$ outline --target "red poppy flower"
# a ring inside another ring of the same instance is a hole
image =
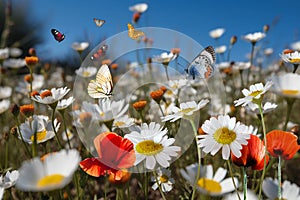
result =
[[[277,157],[281,156],[283,160],[289,160],[293,158],[293,157],[297,152],[300,148],[300,144],[299,146],[297,142],[298,137],[292,133],[280,130],[273,130],[266,135],[267,143],[267,149],[269,152],[273,157]]]
[[[115,133],[111,132],[106,132],[98,135],[94,140],[94,144],[97,151],[99,157],[92,158],[88,158],[80,162],[80,167],[88,174],[92,176],[98,177],[106,174],[113,175],[116,181],[122,179],[122,169],[126,169],[132,167],[135,161],[134,145],[130,140],[123,138]]]
[[[253,170],[262,170],[264,166],[264,158],[266,155],[266,164],[268,164],[269,158],[269,157],[265,152],[265,148],[263,142],[260,138],[255,135],[251,135],[247,145],[242,145],[242,151],[241,149],[242,157],[238,158],[232,154],[231,153],[231,158],[234,164],[238,166],[248,167],[252,167]]]

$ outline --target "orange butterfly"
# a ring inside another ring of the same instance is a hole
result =
[[[137,30],[135,30],[135,28],[129,23],[127,24],[128,30],[128,36],[133,39],[136,40],[143,36],[145,36],[145,33],[141,31]]]

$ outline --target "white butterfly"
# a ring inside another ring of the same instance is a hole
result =
[[[208,46],[197,55],[189,65],[186,69],[186,72],[193,77],[194,80],[196,78],[194,77],[204,78],[208,78],[212,76],[214,72],[214,64],[216,60],[215,52],[213,47],[212,46]]]
[[[94,23],[99,27],[101,27],[105,22],[105,20],[94,18],[93,19]]]
[[[109,98],[112,94],[112,90],[113,86],[112,77],[108,66],[105,64],[106,65],[102,65],[98,71],[96,76],[96,80],[91,80],[88,85],[88,94],[93,98]]]

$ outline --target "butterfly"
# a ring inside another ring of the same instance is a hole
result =
[[[113,86],[112,77],[108,66],[106,64],[101,66],[96,75],[96,79],[89,82],[87,90],[88,90],[88,94],[93,98],[110,98],[108,97],[112,96],[112,90]]]
[[[189,76],[190,74],[194,80],[196,76],[200,78],[208,78],[212,76],[214,72],[214,64],[216,60],[216,57],[214,49],[212,46],[208,46],[199,53],[188,66],[185,70]]]
[[[65,39],[65,35],[60,32],[59,31],[55,29],[51,29],[51,32],[55,39],[56,40],[59,42],[63,41]]]
[[[101,27],[105,22],[105,20],[94,18],[93,19],[94,23],[99,27]]]
[[[145,36],[145,33],[141,31],[137,30],[135,30],[135,28],[129,23],[127,24],[128,30],[128,36],[133,39],[136,40],[143,36]]]
[[[91,60],[95,60],[105,55],[106,51],[107,51],[108,47],[107,45],[102,45],[104,46],[101,46],[98,50],[94,52],[92,56],[91,57],[90,56]]]

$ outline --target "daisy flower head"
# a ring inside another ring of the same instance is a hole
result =
[[[8,110],[10,106],[10,100],[6,99],[2,100],[0,102],[0,114],[1,114]]]
[[[247,145],[247,141],[250,137],[249,128],[239,122],[236,122],[236,118],[234,117],[231,118],[229,115],[221,115],[216,118],[212,117],[204,122],[204,123],[201,127],[204,132],[208,134],[202,135],[197,136],[198,140],[198,146],[206,153],[211,153],[211,155],[215,155],[222,147],[222,156],[224,160],[228,160],[231,153],[238,158],[242,156],[241,150],[243,145]]]
[[[19,171],[17,170],[13,170],[15,171],[7,171],[5,175],[6,176],[0,176],[0,188],[2,188],[6,189],[11,187],[15,185],[17,181],[17,180],[19,177]]]
[[[79,76],[84,78],[88,78],[94,76],[96,74],[97,70],[97,68],[92,66],[87,66],[89,67],[80,67],[79,69],[75,70],[75,73]]]
[[[140,14],[145,12],[148,8],[148,4],[144,3],[140,3],[136,4],[132,6],[129,7],[129,9],[130,11],[140,13]]]
[[[283,61],[287,63],[298,64],[300,64],[300,52],[298,51],[289,50],[285,50],[280,54],[279,54]]]
[[[33,100],[39,103],[44,104],[51,105],[56,103],[64,97],[64,96],[71,90],[66,87],[62,88],[53,88],[50,90],[42,90],[39,94],[32,97],[30,98]]]
[[[249,104],[250,103],[260,104],[262,100],[265,93],[270,89],[273,84],[273,82],[272,81],[268,81],[264,87],[263,83],[257,83],[253,85],[251,85],[249,89],[243,89],[242,92],[245,97],[239,99],[234,101],[236,107],[240,105],[245,106]]]
[[[58,100],[57,108],[56,106],[57,110],[63,110],[70,106],[75,100],[73,96],[72,96],[67,99],[63,99],[59,101]]]
[[[15,58],[21,56],[23,52],[22,49],[15,47],[10,47],[9,49],[9,53],[11,57]]]
[[[184,169],[180,169],[180,172],[183,177],[192,185],[197,184],[197,188],[199,192],[207,195],[214,196],[220,196],[233,191],[235,190],[235,188],[231,177],[227,178],[225,178],[227,173],[227,170],[221,167],[220,166],[214,174],[213,170],[213,166],[211,165],[205,165],[200,168],[201,171],[199,180],[195,180],[198,168],[198,164],[193,164],[188,166]],[[238,185],[238,180],[235,176],[234,178],[235,184]]]
[[[162,54],[155,56],[152,58],[152,62],[162,63],[164,65],[168,65],[169,63],[170,62],[176,58],[177,56],[177,54],[173,54],[172,52],[168,53],[167,52],[163,52]]]
[[[266,34],[261,32],[256,32],[254,33],[250,33],[244,36],[243,35],[243,39],[250,42],[254,44],[262,39],[266,37]]]
[[[134,124],[134,119],[129,117],[128,115],[124,115],[119,117],[115,119],[114,119],[113,123],[113,127],[118,128],[127,128],[134,125],[135,123]]]
[[[198,104],[194,101],[187,102],[181,103],[180,104],[179,108],[175,106],[171,108],[173,114],[171,114],[161,118],[163,122],[167,121],[174,122],[179,119],[184,118],[188,118],[192,115],[197,111],[204,107],[209,101],[210,100],[205,99],[203,100],[201,100]]]
[[[3,64],[3,66],[8,68],[17,69],[24,67],[26,64],[25,60],[23,59],[10,58],[10,59],[5,60]]]
[[[300,200],[300,188],[294,183],[289,182],[291,181],[285,180],[282,185],[282,199],[293,200]],[[262,185],[262,189],[266,197],[271,200],[277,200],[278,198],[278,181],[277,179],[273,179],[269,177],[264,180]]]
[[[277,108],[278,105],[274,103],[267,102],[262,106],[262,110],[264,114],[267,113],[271,112],[272,111]],[[257,104],[248,104],[246,108],[247,110],[256,114],[260,114],[259,107]]]
[[[161,187],[163,192],[167,192],[171,191],[175,182],[176,181],[172,178],[171,177],[171,170],[162,168],[158,168],[156,171],[157,176],[155,179],[154,175],[152,178],[151,176],[151,181],[154,182],[156,182],[152,185],[152,189],[156,191],[160,184]]]
[[[298,42],[295,42],[290,45],[293,50],[295,50],[300,51],[300,41],[296,41]]]
[[[74,50],[80,52],[84,51],[87,47],[88,49],[89,43],[88,42],[84,42],[78,43],[80,42],[73,42],[75,43],[71,43],[73,44],[71,45]]]
[[[209,36],[214,39],[218,39],[219,38],[224,34],[225,30],[224,28],[219,28],[212,30],[209,32]]]
[[[215,51],[217,54],[221,54],[225,53],[225,52],[227,49],[226,45],[222,45],[217,47],[216,46]]]
[[[2,61],[8,58],[9,56],[9,48],[3,48],[1,49],[0,50],[0,61]]]
[[[0,99],[5,99],[10,97],[12,93],[12,88],[8,86],[3,86],[5,87],[0,87]]]
[[[125,138],[129,139],[134,145],[134,149],[136,154],[136,158],[135,165],[139,164],[145,160],[145,168],[148,169],[153,170],[157,164],[162,167],[166,168],[170,166],[171,157],[176,157],[181,149],[179,146],[175,146],[171,145],[175,142],[175,138],[168,138],[167,134],[168,130],[163,128],[158,123],[151,122],[148,126],[145,122],[140,128],[140,130],[133,131],[129,134],[125,134]]]
[[[274,76],[271,77],[271,80],[274,84],[272,88],[271,87],[271,91],[278,95],[283,97],[294,98],[300,98],[300,76],[299,74],[291,73],[284,73],[286,74],[282,74]]]
[[[74,149],[69,150],[62,150],[58,152],[52,153],[46,156],[43,161],[38,157],[32,159],[28,161],[23,162],[21,168],[19,169],[20,175],[15,186],[19,189],[23,191],[31,191],[35,192],[42,191],[50,191],[63,188],[64,187],[71,182],[73,175],[76,170],[81,159],[78,151]]]
[[[48,117],[49,116],[37,115],[33,115],[32,120],[27,120],[23,123],[20,126],[20,132],[25,142],[29,143],[31,145],[34,140],[34,134],[38,135],[37,136],[37,143],[41,143],[51,139],[55,136],[55,132],[53,131],[52,124]],[[54,125],[56,132],[57,132],[60,126],[60,122],[59,124],[56,118],[54,121]],[[18,137],[21,139],[21,136]]]

